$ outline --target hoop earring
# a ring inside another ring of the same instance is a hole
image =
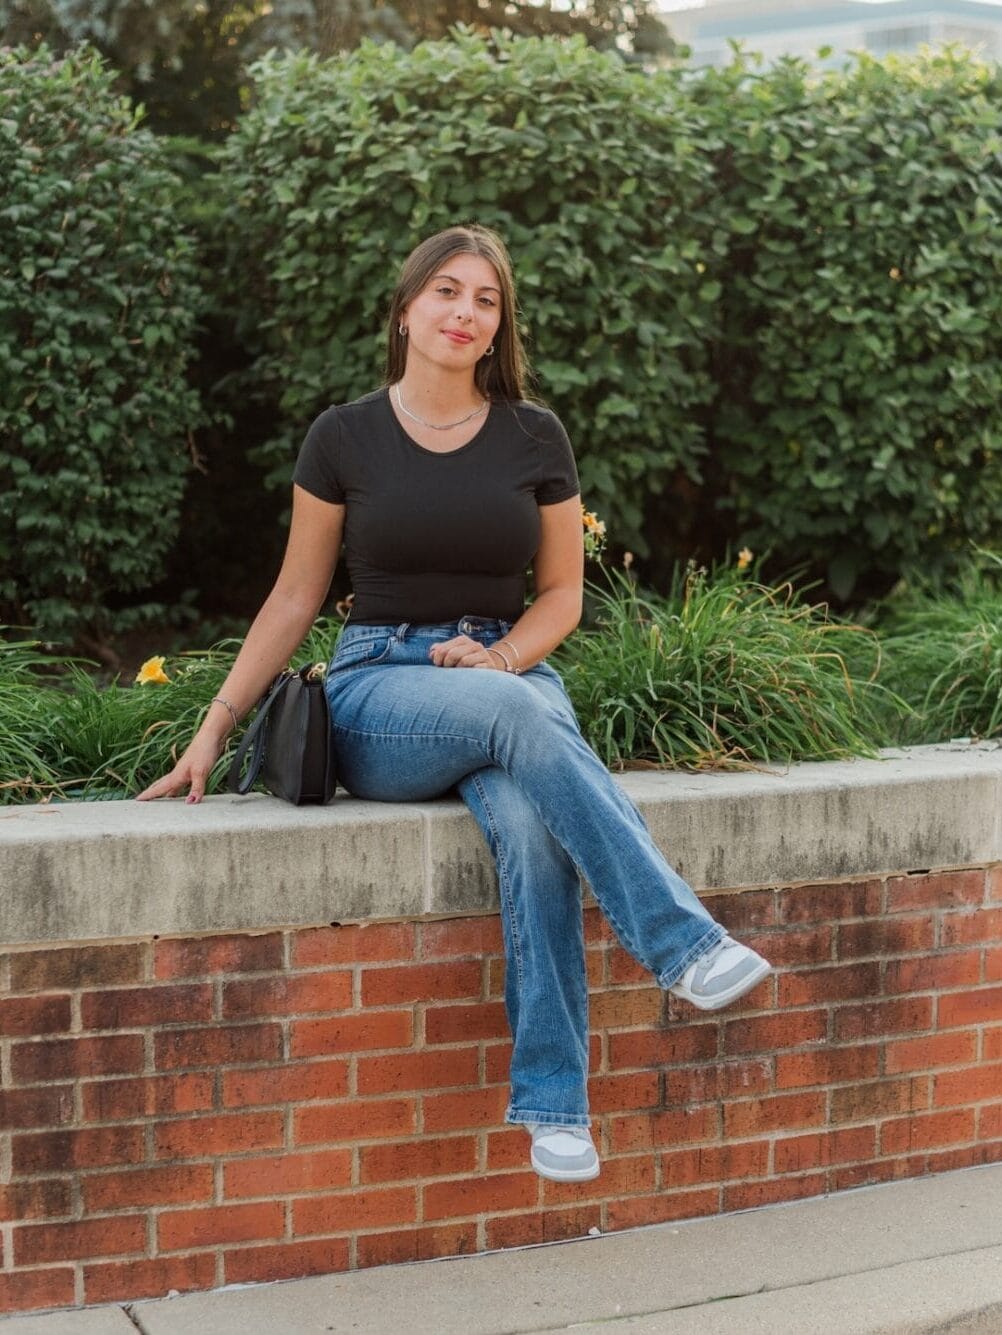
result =
[[[408,333],[408,328],[401,322],[398,326],[398,334],[402,337],[406,337]]]
[[[493,342],[485,351],[484,356],[488,357],[492,356],[495,350]]]

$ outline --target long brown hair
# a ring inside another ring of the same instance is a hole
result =
[[[529,377],[528,363],[517,326],[517,303],[511,261],[501,237],[489,228],[473,224],[450,227],[422,241],[405,260],[389,309],[386,367],[386,383],[391,384],[403,378],[406,360],[406,337],[399,332],[403,311],[448,259],[457,254],[471,254],[487,260],[496,271],[501,289],[501,320],[494,338],[494,354],[480,358],[475,369],[475,384],[480,394],[491,400],[521,400],[527,398],[526,383]]]

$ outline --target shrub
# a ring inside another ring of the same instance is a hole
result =
[[[725,505],[735,513],[736,539],[776,550],[784,562],[810,561],[845,598],[859,579],[886,588],[904,566],[946,571],[971,541],[991,541],[1002,503],[1002,167],[1002,70],[952,51],[905,62],[862,57],[848,70],[821,75],[793,59],[760,73],[740,59],[723,72],[708,72],[693,88],[721,139],[719,223],[731,239],[719,278],[725,288],[724,341],[715,359],[720,389],[711,424]]]
[[[846,670],[845,655],[867,632],[832,621],[824,607],[802,603],[789,585],[773,589],[748,579],[735,568],[707,572],[691,565],[666,597],[642,596],[622,571],[612,575],[607,590],[591,589],[596,601],[596,626],[567,640],[555,656],[587,740],[611,769],[642,765],[695,768],[842,757],[874,753],[873,729],[861,687]]]
[[[223,222],[231,256],[220,277],[255,360],[245,390],[280,408],[282,424],[257,453],[275,484],[285,485],[307,423],[326,405],[368,392],[381,380],[384,317],[399,262],[421,237],[455,222],[474,220],[498,228],[512,249],[542,393],[564,419],[578,452],[585,495],[604,513],[620,541],[644,551],[640,512],[649,489],[662,489],[680,470],[695,478],[702,445],[694,408],[711,396],[704,351],[721,288],[700,273],[708,234],[712,164],[700,146],[701,128],[675,75],[647,76],[579,42],[497,39],[494,45],[462,33],[453,41],[420,45],[411,52],[368,43],[352,55],[323,62],[305,54],[268,57],[255,67],[256,101],[227,144],[223,179],[233,198]]]
[[[179,503],[190,464],[189,435],[200,409],[184,378],[200,304],[192,242],[171,215],[175,177],[164,167],[161,145],[138,125],[138,114],[112,93],[112,73],[84,47],[59,61],[46,52],[0,51],[0,361],[0,610],[8,620],[34,624],[48,641],[104,637],[113,605],[119,629],[126,623],[121,606],[137,591],[157,582],[161,561],[176,535]]]

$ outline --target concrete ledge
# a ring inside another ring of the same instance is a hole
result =
[[[201,805],[107,802],[9,808],[0,814],[0,938],[6,944],[133,938],[350,921],[484,913],[497,907],[490,857],[472,818],[457,800],[385,806],[340,796],[329,809],[295,808],[265,796],[211,798]],[[797,765],[785,770],[708,774],[635,772],[617,778],[642,811],[665,854],[697,890],[826,881],[896,871],[977,865],[1002,860],[1002,747],[953,743],[884,753],[880,760]]]

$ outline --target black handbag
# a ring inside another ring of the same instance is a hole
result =
[[[336,784],[335,760],[328,702],[323,684],[323,668],[321,664],[282,672],[273,682],[259,703],[254,721],[242,738],[229,769],[227,783],[229,791],[245,795],[259,777],[271,794],[296,805],[328,803],[334,795]],[[241,778],[241,768],[248,751],[252,753],[246,771]]]

